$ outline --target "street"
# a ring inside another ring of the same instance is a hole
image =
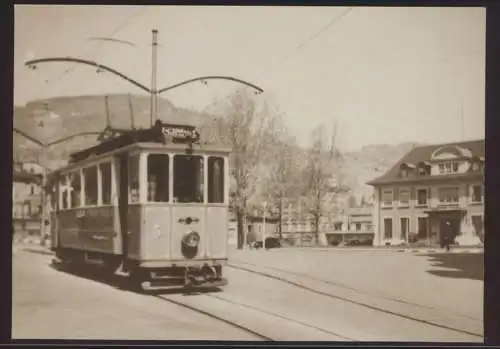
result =
[[[171,293],[156,295],[142,295],[123,290],[115,285],[73,275],[53,269],[50,265],[51,255],[26,248],[18,248],[13,255],[13,312],[12,333],[13,339],[144,339],[155,340],[202,339],[225,340],[394,341],[435,341],[482,342],[482,279],[482,255],[454,256],[418,256],[413,254],[382,251],[316,251],[312,250],[230,251],[230,266],[224,271],[230,282],[221,292],[194,294]],[[435,259],[446,264],[434,267]],[[469,266],[450,270],[461,263]],[[476,276],[469,270],[478,270]]]

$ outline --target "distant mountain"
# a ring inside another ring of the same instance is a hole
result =
[[[14,126],[31,136],[44,142],[49,142],[82,132],[101,132],[106,125],[106,112],[105,97],[101,95],[89,96],[61,97],[34,101],[14,108]],[[357,151],[343,152],[338,161],[341,172],[334,180],[350,187],[353,194],[359,198],[364,195],[368,199],[372,194],[372,187],[365,185],[366,182],[381,175],[418,143],[402,143],[395,145],[382,144],[378,145],[368,145]],[[149,127],[150,119],[150,100],[149,96],[118,94],[108,96],[109,117],[113,127],[122,128],[127,128],[131,126],[131,113],[129,105],[130,100],[135,126],[144,128]],[[213,119],[212,115],[178,108],[166,99],[158,99],[158,116],[161,120],[172,123],[179,123],[200,126],[211,123]],[[63,165],[67,156],[72,152],[87,147],[96,143],[96,134],[91,136],[79,137],[52,147],[49,154],[49,163],[52,168]],[[14,133],[14,155],[25,161],[36,161],[39,153],[39,147],[26,139]],[[304,149],[299,149],[298,153],[306,154]]]
[[[361,195],[367,198],[371,197],[374,188],[365,183],[383,174],[388,170],[407,153],[416,146],[426,145],[421,143],[413,143],[407,142],[393,145],[385,144],[364,146],[358,151],[343,153],[344,162],[342,170],[346,183],[352,190],[354,195],[360,199]]]
[[[106,125],[106,111],[105,96],[101,95],[88,96],[62,97],[32,101],[24,106],[14,106],[14,127],[43,142],[48,143],[77,133],[102,131]],[[147,128],[150,124],[150,96],[116,94],[108,96],[108,107],[111,126],[118,128],[130,128],[132,121],[131,114],[136,128]],[[158,98],[158,118],[166,122],[187,124],[198,126],[211,120],[209,115],[175,107],[169,100]],[[56,167],[69,153],[96,143],[96,135],[73,138],[69,141],[53,146],[50,151],[49,160]],[[26,161],[35,161],[39,153],[39,147],[21,136],[14,134],[14,155]]]

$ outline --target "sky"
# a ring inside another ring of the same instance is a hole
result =
[[[264,89],[264,96],[277,104],[290,131],[303,146],[309,144],[312,130],[322,123],[328,131],[337,123],[337,147],[347,150],[356,150],[365,145],[407,142],[439,143],[484,138],[485,82],[485,8],[391,7],[277,7],[149,6],[15,5],[14,105],[23,105],[32,100],[61,96],[115,93],[142,93],[136,87],[108,73],[96,74],[95,68],[69,63],[50,63],[38,65],[36,70],[27,69],[23,63],[29,59],[60,56],[85,58],[110,66],[148,86],[151,82],[151,29],[158,29],[159,52],[158,88],[199,76],[224,75],[246,80]],[[224,97],[240,88],[238,84],[226,81],[210,81],[207,86],[196,82],[161,95],[177,106],[197,110],[205,110],[215,99]],[[98,37],[109,37],[130,42],[134,45],[92,39]]]

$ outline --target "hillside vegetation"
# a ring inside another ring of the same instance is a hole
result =
[[[101,132],[106,125],[106,114],[105,95],[89,96],[61,97],[34,101],[24,106],[15,106],[13,126],[33,137],[47,143],[75,134],[85,132]],[[371,145],[363,147],[359,152],[342,152],[342,175],[346,184],[350,187],[355,195],[369,197],[373,190],[364,183],[380,175],[396,162],[407,152],[417,144],[404,143],[397,145]],[[109,117],[112,126],[118,128],[131,128],[131,104],[135,127],[140,128],[149,127],[150,119],[150,98],[146,95],[127,95],[117,94],[108,96]],[[214,117],[208,114],[188,110],[176,107],[169,100],[159,98],[158,103],[158,117],[165,122],[187,124],[200,127],[208,125],[212,122]],[[96,143],[96,135],[78,137],[51,147],[48,157],[49,166],[53,168],[63,165],[68,154]],[[14,151],[14,156],[27,162],[36,161],[40,152],[39,147],[25,138],[14,133],[13,139]]]

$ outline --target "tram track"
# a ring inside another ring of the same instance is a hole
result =
[[[267,270],[274,271],[299,277],[327,284],[357,293],[390,301],[433,311],[446,312],[454,316],[478,322],[482,322],[481,319],[460,313],[444,307],[434,307],[410,301],[405,299],[394,297],[378,292],[370,292],[346,285],[341,283],[319,278],[309,275],[288,270],[269,266],[262,266],[255,264],[241,261],[237,261],[237,263]],[[237,269],[243,270],[241,267],[234,264],[229,263],[228,266]]]
[[[200,297],[216,300],[228,304],[233,308],[232,313],[240,315],[237,309],[245,308],[269,318],[271,323],[276,323],[280,320],[280,331],[286,323],[297,330],[308,331],[314,334],[309,336],[314,339],[320,333],[330,340],[347,341],[354,341],[356,339],[313,325],[267,310],[248,304],[230,299],[226,297],[209,293],[205,293],[197,296]],[[202,314],[219,321],[223,322],[253,335],[260,340],[269,341],[277,341],[272,335],[261,333],[264,331],[255,330],[246,325],[241,325],[242,320],[237,321],[229,320],[223,316],[217,315],[212,311],[205,310],[198,306],[182,301],[178,301],[171,296],[161,295],[155,295],[154,297]]]
[[[256,310],[258,311],[283,320],[295,323],[308,328],[322,332],[329,335],[335,336],[347,341],[352,341],[356,339],[349,337],[338,333],[331,331],[309,324],[294,319],[266,310],[259,308],[255,306],[239,302],[234,301],[226,298],[210,294],[206,295],[211,298],[215,298],[228,303]]]
[[[357,300],[348,297],[339,295],[332,292],[327,292],[313,288],[277,275],[274,275],[264,270],[274,269],[259,266],[249,263],[242,263],[240,264],[247,264],[258,268],[261,270],[256,270],[232,263],[229,263],[228,266],[234,269],[262,276],[291,285],[309,292],[329,298],[343,301],[352,304],[376,311],[415,322],[439,328],[458,333],[483,339],[483,335],[476,332],[455,327],[429,320],[417,317],[381,307]],[[326,280],[314,279],[306,275],[282,270],[280,270],[281,273],[309,279],[326,284],[327,286],[329,284]],[[364,293],[372,297],[375,295],[365,292]],[[408,303],[413,306],[417,306],[417,304]],[[472,318],[475,322],[480,320]],[[431,309],[435,311],[439,309]],[[335,286],[340,286],[338,285],[332,284]]]
[[[228,320],[222,317],[210,312],[203,310],[198,307],[193,306],[176,300],[170,297],[163,295],[154,295],[153,297],[166,302],[170,303],[206,316],[234,327],[252,335],[261,340],[268,341],[274,341],[273,339],[265,335],[253,330],[246,326],[239,324],[234,321]]]

